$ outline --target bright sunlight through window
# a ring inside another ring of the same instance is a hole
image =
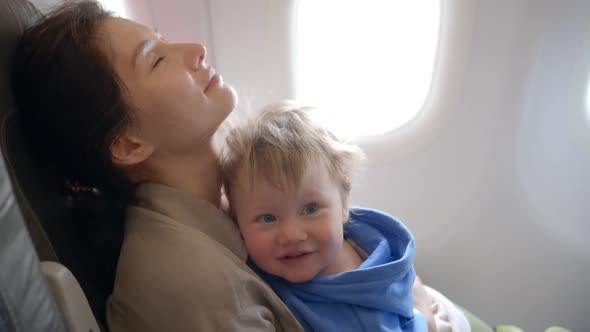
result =
[[[126,7],[124,2],[126,2],[123,0],[99,0],[100,3],[107,9],[113,12],[118,16],[124,18],[128,18]]]
[[[322,108],[320,119],[337,134],[346,137],[380,134],[397,128],[409,121],[422,107],[429,91],[438,39],[440,16],[440,1],[428,0],[395,1],[390,0],[300,0],[297,19],[296,98],[303,102]]]

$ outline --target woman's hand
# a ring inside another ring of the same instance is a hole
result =
[[[420,277],[416,276],[413,286],[414,307],[423,314],[427,321],[428,325],[428,332],[436,332],[436,324],[432,307],[432,302],[430,296],[428,295]]]

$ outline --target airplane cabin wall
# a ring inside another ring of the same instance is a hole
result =
[[[412,123],[385,138],[365,139],[363,145],[370,158],[367,175],[360,179],[353,196],[355,203],[381,208],[401,218],[414,232],[417,242],[416,269],[424,280],[492,324],[511,323],[532,331],[541,331],[552,325],[561,325],[576,331],[586,330],[590,323],[587,313],[590,302],[590,291],[581,284],[590,274],[590,249],[585,238],[590,232],[588,198],[590,194],[589,155],[590,131],[586,94],[590,71],[590,36],[589,3],[584,1],[443,1],[443,28],[431,95],[422,112]]]
[[[230,82],[240,95],[240,110],[256,109],[270,100],[274,101],[293,95],[293,85],[290,80],[292,76],[292,45],[289,38],[285,36],[290,34],[291,23],[295,19],[292,14],[296,1],[255,0],[244,1],[228,0],[179,0],[168,2],[153,0],[147,2],[153,14],[153,21],[159,32],[169,40],[177,42],[201,42],[208,48],[207,62],[216,68],[226,82]],[[138,3],[142,0],[130,0]]]

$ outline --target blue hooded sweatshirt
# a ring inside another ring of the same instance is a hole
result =
[[[309,281],[301,283],[291,283],[279,277],[273,276],[256,269],[271,286],[307,331],[352,331],[367,331],[371,332],[384,331],[428,331],[426,320],[422,315],[413,311],[413,285],[415,274],[413,266],[414,248],[414,240],[408,229],[399,221],[391,216],[379,211],[363,208],[353,208],[351,212],[351,219],[345,225],[345,234],[370,256],[355,270],[329,276],[319,276]]]

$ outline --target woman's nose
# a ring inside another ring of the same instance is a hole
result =
[[[207,68],[206,59],[207,51],[206,47],[202,44],[198,43],[192,44],[185,44],[185,58],[187,65],[192,69],[197,70],[200,68]]]

